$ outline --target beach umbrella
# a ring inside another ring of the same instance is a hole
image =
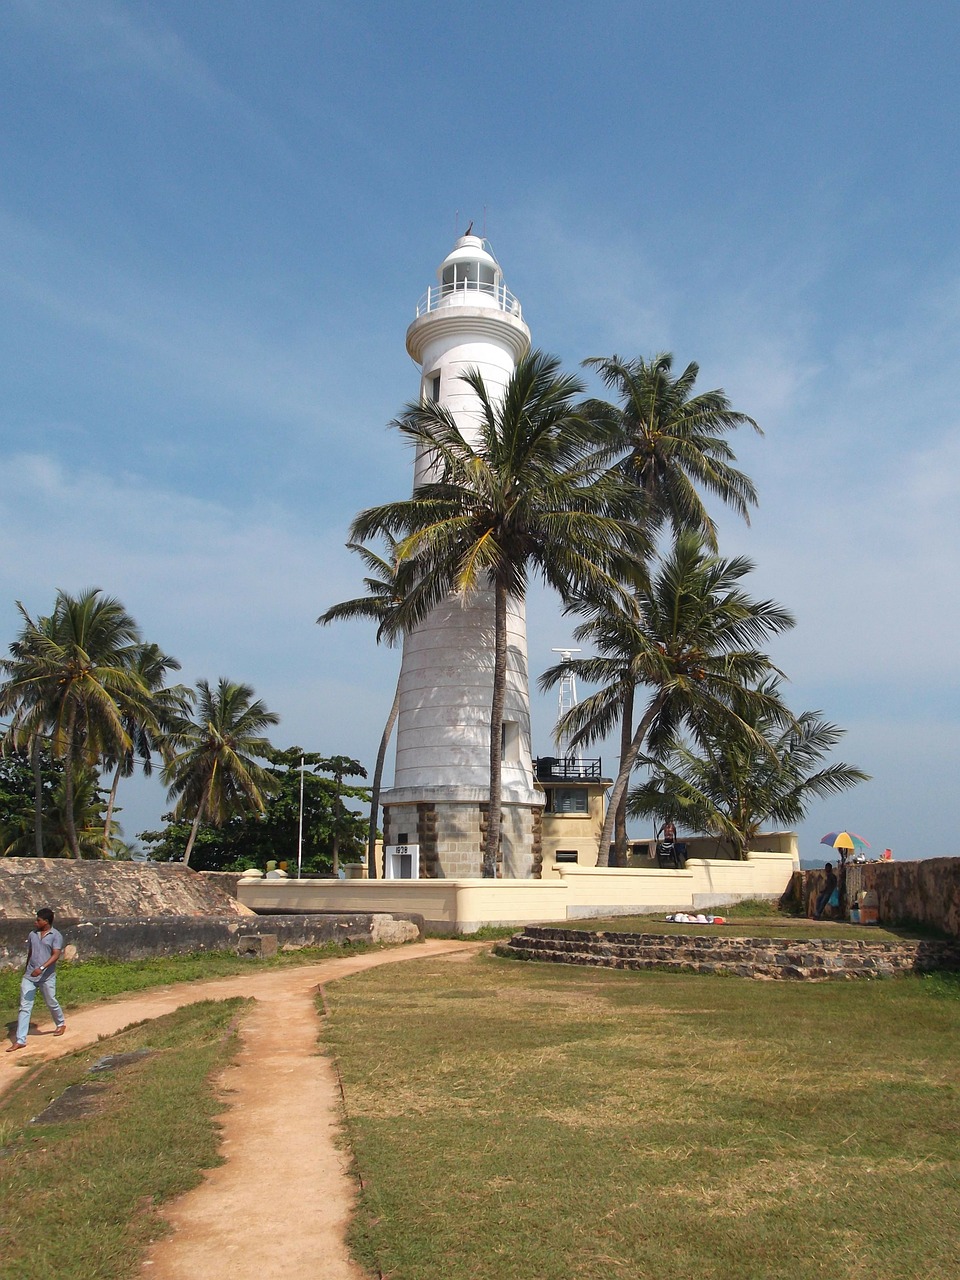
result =
[[[868,842],[854,833],[845,831],[831,832],[821,838],[820,843],[836,848],[851,851],[856,849],[872,847]]]

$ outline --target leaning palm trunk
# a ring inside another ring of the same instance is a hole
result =
[[[183,858],[183,865],[188,867],[191,854],[202,818],[212,790],[212,778],[211,778],[197,811],[188,839]]]
[[[506,587],[498,581],[495,585],[495,658],[490,728],[490,782],[486,837],[482,869],[483,878],[496,878],[501,827],[502,781],[502,745],[507,663],[507,611],[508,595]]]
[[[104,825],[104,829],[101,850],[101,857],[106,860],[109,856],[109,851],[112,832],[112,817],[123,763],[118,763],[114,776],[109,796]]]
[[[398,716],[400,703],[400,685],[398,680],[392,705],[381,738],[371,788],[371,803],[367,847],[368,879],[377,879],[377,870],[375,853],[377,822],[379,815],[379,802],[384,764],[389,741]]]
[[[597,863],[597,867],[607,867],[609,863],[609,851],[618,809],[622,798],[626,796],[626,790],[633,767],[648,731],[666,699],[666,695],[661,693],[649,706],[635,732],[627,750],[621,759],[618,776],[611,793],[599,846]]]
[[[625,787],[616,810],[614,843],[615,851],[615,864],[621,866],[626,865],[627,833],[627,805],[628,793]],[[629,750],[631,741],[634,705],[634,691],[631,687],[625,695],[621,722],[620,760],[623,759]]]

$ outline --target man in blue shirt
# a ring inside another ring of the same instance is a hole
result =
[[[6,1052],[14,1052],[25,1047],[30,1024],[30,1019],[36,995],[39,989],[53,1017],[55,1025],[54,1035],[62,1035],[65,1030],[64,1014],[56,998],[56,964],[63,950],[63,936],[53,927],[54,915],[51,909],[45,907],[38,910],[36,920],[37,929],[29,934],[27,941],[27,962],[21,985],[21,994],[16,1039]]]

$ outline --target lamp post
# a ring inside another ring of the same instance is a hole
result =
[[[301,754],[300,774],[299,814],[297,875],[297,879],[301,878],[302,863],[303,819],[304,779],[304,756]]]

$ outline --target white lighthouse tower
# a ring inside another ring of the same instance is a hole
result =
[[[449,598],[403,640],[394,786],[383,794],[385,875],[433,878],[480,876],[489,794],[489,732],[494,666],[494,593],[479,590],[464,603]],[[477,396],[461,376],[468,369],[478,369],[491,396],[502,393],[520,358],[530,349],[530,335],[517,300],[506,288],[499,265],[483,239],[469,234],[460,238],[437,270],[438,283],[423,296],[406,336],[407,351],[422,370],[420,394],[447,407],[467,440],[475,434],[480,415]],[[502,828],[498,875],[523,878],[539,873],[542,794],[533,787],[524,602],[512,601],[508,621],[508,670],[503,733]],[[417,453],[414,486],[432,478],[429,460]]]

